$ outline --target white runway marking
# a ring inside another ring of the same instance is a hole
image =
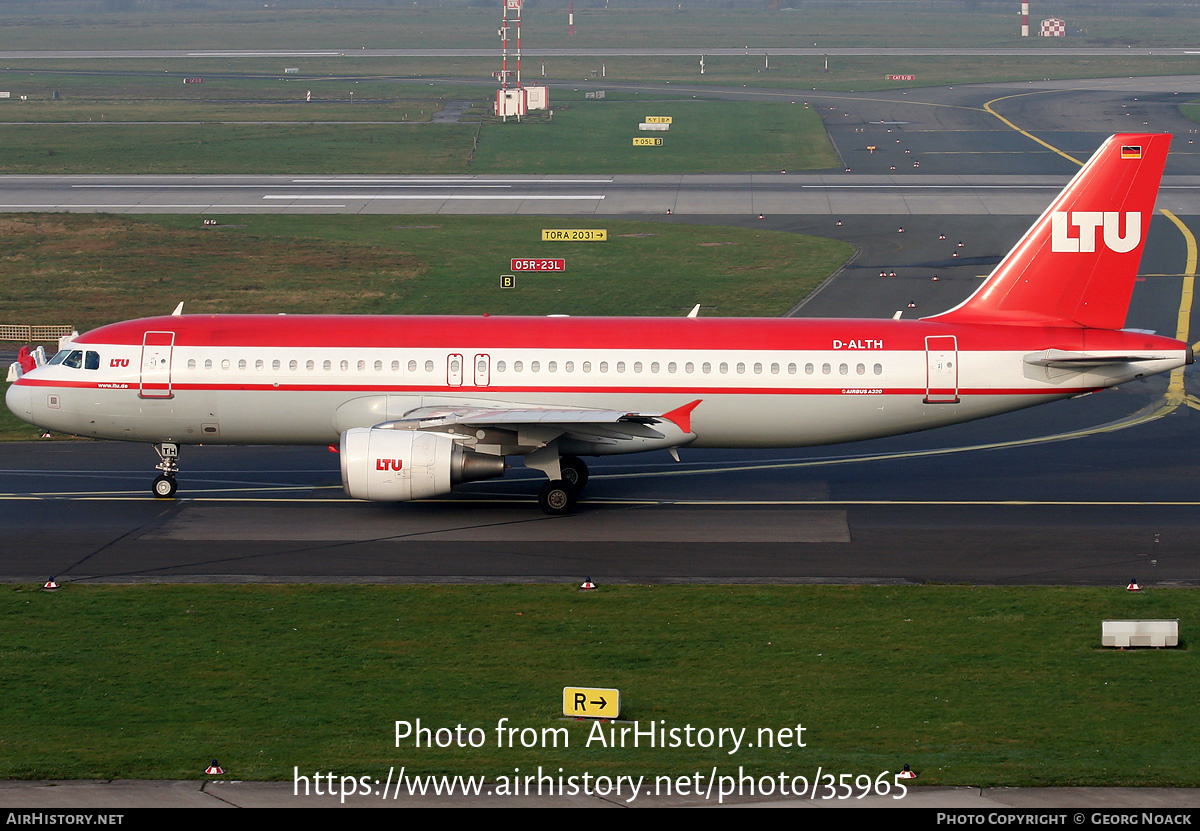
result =
[[[339,194],[335,195],[313,194],[278,194],[274,195],[263,195],[263,199],[323,200],[328,199],[351,200],[555,200],[605,200],[605,195],[577,195],[573,194],[553,195],[530,194],[526,195],[491,194],[372,194]]]

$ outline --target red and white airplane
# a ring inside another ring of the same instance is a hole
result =
[[[353,498],[398,502],[446,494],[458,483],[502,476],[512,455],[547,475],[539,502],[548,513],[569,513],[587,479],[581,457],[684,447],[776,447],[830,444],[919,431],[1083,394],[1192,363],[1187,343],[1123,328],[1171,136],[1127,133],[1107,140],[973,295],[950,311],[922,319],[702,319],[176,315],[111,324],[73,338],[47,363],[18,377],[5,396],[18,417],[46,429],[86,436],[153,443],[161,459],[152,492],[163,499],[175,495],[179,447],[186,444],[332,444],[339,441],[343,488]]]

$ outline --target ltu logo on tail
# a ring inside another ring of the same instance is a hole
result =
[[[403,459],[376,459],[376,469],[380,471],[394,470],[399,471],[402,469]]]
[[[1116,253],[1127,253],[1137,247],[1141,240],[1141,213],[1128,211],[1124,215],[1124,235],[1120,230],[1121,213],[1116,211],[1073,211],[1051,213],[1052,228],[1051,251],[1058,252],[1092,253],[1096,251],[1097,229],[1103,227],[1103,243],[1106,248]],[[1070,236],[1071,232],[1077,229],[1077,236]]]

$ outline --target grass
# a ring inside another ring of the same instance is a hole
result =
[[[643,105],[610,100],[590,101],[580,92],[554,93],[554,121],[541,114],[530,123],[477,123],[419,124],[450,100],[484,102],[489,92],[469,87],[390,85],[389,92],[405,91],[401,97],[352,105],[331,99],[328,89],[317,92],[318,103],[304,104],[302,86],[291,86],[292,103],[281,102],[270,80],[237,78],[235,87],[205,98],[173,83],[169,89],[177,98],[162,98],[159,76],[121,77],[111,90],[96,87],[97,75],[42,78],[39,96],[0,108],[0,122],[5,122],[6,148],[0,172],[16,174],[121,173],[239,173],[374,174],[500,172],[512,173],[577,172],[697,172],[829,168],[838,164],[816,111],[786,103],[673,101],[674,108],[687,113],[659,153],[631,147]],[[481,151],[473,157],[474,139],[478,133]],[[50,98],[59,86],[62,98]]]
[[[16,126],[8,128],[4,159],[0,171],[7,174],[77,174],[81,173],[176,174],[287,174],[351,174],[464,173],[475,125],[271,125],[98,125],[88,126]]]
[[[75,214],[31,214],[0,217],[0,320],[70,323],[82,330],[108,322],[168,312],[181,299],[191,313],[252,312],[391,314],[505,314],[676,315],[704,302],[706,314],[725,316],[779,316],[847,259],[852,249],[844,242],[764,230],[644,222],[516,217],[338,215],[328,216],[266,215],[217,217],[218,227],[205,226],[194,216],[127,217]],[[555,275],[521,275],[514,290],[500,290],[498,275],[509,272],[510,258],[565,256],[568,271]],[[554,227],[607,227],[610,240],[592,244],[542,243],[540,229]]]
[[[763,104],[755,102],[656,101],[630,102],[599,100],[556,106],[553,121],[536,124],[488,124],[482,132],[473,168],[479,172],[574,173],[669,173],[747,171],[835,167],[839,164],[815,109],[799,104]],[[647,116],[669,116],[674,120],[667,132],[639,132],[638,125]],[[662,147],[634,147],[631,138],[640,136],[662,137]]]
[[[755,774],[878,773],[911,763],[925,785],[1026,786],[1197,786],[1200,782],[1195,654],[1188,643],[1178,650],[1121,652],[1099,648],[1100,620],[1107,618],[1180,618],[1184,635],[1194,627],[1195,591],[1179,589],[1132,596],[1120,589],[918,587],[610,587],[580,595],[573,586],[68,586],[52,596],[21,585],[0,591],[1,778],[115,778],[194,779],[212,756],[236,779],[289,779],[293,771],[340,770],[383,777],[388,767],[407,765],[409,773],[511,774],[513,768],[564,767],[567,773],[685,774],[698,769],[736,775],[739,764]],[[563,686],[620,688],[625,719],[676,726],[786,729],[802,723],[806,748],[721,750],[584,747],[589,726],[559,719]],[[488,739],[481,749],[395,747],[394,721],[418,719],[428,727],[481,727]],[[502,717],[516,728],[566,728],[570,748],[497,748],[494,727]]]

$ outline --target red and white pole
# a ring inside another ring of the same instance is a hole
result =
[[[508,5],[506,1],[503,11],[502,18],[502,26],[500,32],[502,40],[502,71],[501,75],[502,89],[507,89],[507,80],[508,76],[507,69],[508,39],[507,13],[508,9]]]
[[[1029,3],[1025,0],[1021,4],[1021,37],[1029,37]]]

